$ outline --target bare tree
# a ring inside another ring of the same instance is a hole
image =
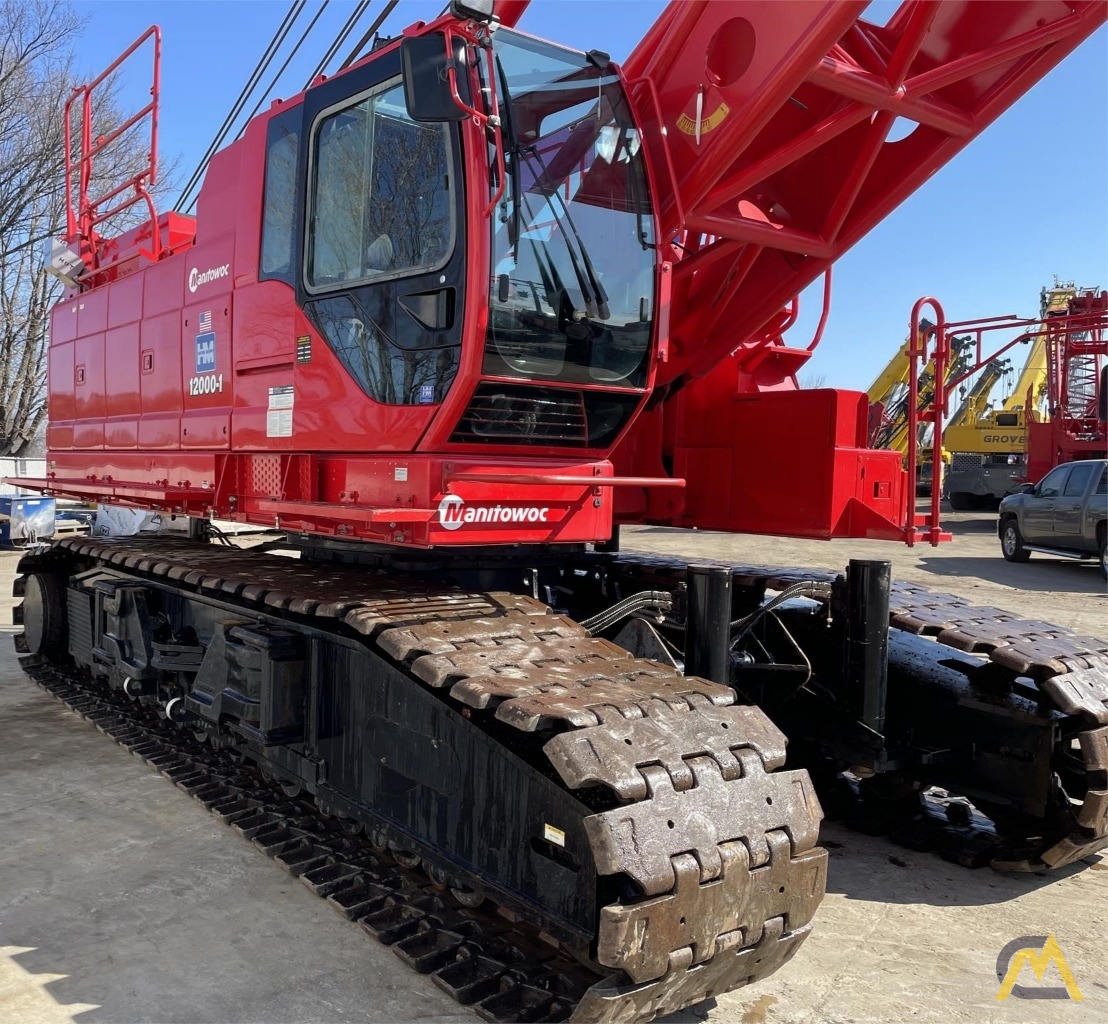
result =
[[[66,42],[78,28],[73,12],[55,3],[5,2],[0,5],[0,190],[0,455],[21,455],[33,441],[45,418],[45,392],[44,385],[47,308],[56,291],[46,275],[41,252],[35,249],[61,225],[63,177],[58,171],[64,164],[64,133],[61,115],[68,81]]]
[[[0,456],[23,456],[43,429],[46,415],[45,380],[50,309],[61,295],[61,285],[46,270],[46,242],[62,233],[65,220],[65,145],[76,146],[76,125],[73,139],[65,139],[64,106],[75,84],[75,60],[70,45],[81,29],[74,11],[61,0],[0,0]],[[138,124],[106,150],[96,169],[98,182],[116,183],[149,160],[148,145]],[[123,121],[110,81],[96,96],[94,135]],[[109,234],[129,226],[126,218],[101,228]],[[132,207],[129,223],[148,214]]]
[[[800,388],[805,389],[819,389],[824,387],[827,379],[826,374],[817,374],[809,373],[801,376],[798,381]]]

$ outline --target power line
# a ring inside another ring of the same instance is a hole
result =
[[[185,201],[200,182],[210,159],[222,143],[235,119],[245,105],[261,77],[266,71],[306,4],[306,0],[292,0],[279,28],[270,41],[220,128],[178,198],[174,208],[190,209],[195,203],[195,197],[184,207]]]

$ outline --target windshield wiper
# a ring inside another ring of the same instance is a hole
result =
[[[643,183],[639,180],[637,170],[633,158],[634,156],[624,130],[621,129],[619,139],[611,161],[613,166],[618,162],[621,151],[626,151],[628,157],[627,164],[627,180],[636,218],[636,238],[643,250],[648,251],[655,248],[654,243],[647,241],[644,225],[643,208],[645,204],[643,196]]]
[[[540,248],[533,240],[528,239],[535,262],[549,297],[557,297],[557,305],[552,298],[547,301],[556,311],[560,325],[562,317],[563,304],[569,307],[572,319],[576,322],[579,317],[568,290],[562,281],[553,258],[544,245]],[[527,207],[527,214],[530,223],[534,221],[534,212],[525,197],[522,198]],[[581,272],[575,265],[575,271],[581,284]],[[580,318],[588,315],[586,310]]]
[[[506,156],[510,156],[510,169],[511,207],[507,217],[509,237],[518,263],[520,246],[522,242],[522,207],[526,200],[522,188],[522,177],[520,163],[522,151],[516,142],[508,84],[502,63],[498,56],[495,61],[500,90],[504,97],[503,109],[504,123],[501,132],[507,136],[509,143],[505,148]],[[545,289],[550,296],[560,296],[557,308],[561,308],[564,298],[574,320],[579,318],[568,291],[558,275],[552,256],[543,249],[545,260],[539,255],[539,249],[532,240],[531,249]],[[592,300],[580,266],[573,251],[567,244],[573,267],[587,307]],[[534,220],[534,214],[527,202],[529,222]],[[551,210],[557,222],[557,213]],[[589,313],[586,307],[585,316]]]
[[[595,311],[595,315],[602,320],[607,320],[610,316],[608,297],[590,259],[588,252],[577,230],[567,205],[561,196],[559,188],[555,185],[550,195],[557,198],[565,219],[580,251],[580,260],[569,241],[565,228],[552,203],[550,209],[565,240],[565,245],[581,289],[587,313],[591,305]],[[549,183],[553,184],[546,165],[539,154],[537,144],[529,147],[531,152]],[[585,279],[587,273],[587,284]]]
[[[506,155],[511,157],[510,177],[511,199],[511,208],[508,218],[508,229],[512,247],[518,254],[521,226],[520,197],[521,189],[521,177],[519,163],[520,155],[516,142],[510,96],[506,75],[498,55],[495,60],[500,90],[503,96],[502,111],[503,115],[502,138],[506,136],[508,143],[505,147]]]

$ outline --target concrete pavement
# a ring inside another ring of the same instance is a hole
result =
[[[0,635],[0,1021],[18,1024],[161,1022],[296,1022],[475,1021],[474,1017],[336,913],[178,790],[27,681],[20,673],[7,635]],[[829,824],[822,835],[832,854],[828,897],[817,915],[814,933],[793,961],[769,980],[674,1018],[737,1024],[899,1024],[903,1021],[1026,1024],[1108,1022],[1108,862],[1100,856],[1056,876],[1000,876],[987,869],[974,872]],[[936,551],[897,552],[897,572],[990,604],[1036,607],[1036,615],[1103,635],[1108,603],[1099,582],[1085,566],[1037,559],[1023,567],[1001,562],[989,530],[969,519],[968,542]],[[1055,934],[1084,997],[1083,1001],[997,999],[996,960],[1001,947],[1017,936]],[[855,552],[848,547],[658,531],[626,531],[626,546],[777,563],[842,565],[854,553],[880,558],[872,543]],[[16,556],[0,554],[0,595],[9,593]],[[941,579],[926,560],[947,558]],[[1025,571],[1033,589],[1010,577],[1013,570]]]

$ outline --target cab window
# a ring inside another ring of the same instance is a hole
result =
[[[259,279],[278,279],[294,286],[293,263],[296,211],[296,189],[300,123],[303,109],[296,107],[272,119],[267,130],[267,149],[264,188],[264,206]]]
[[[408,118],[401,84],[396,82],[322,116],[315,129],[311,195],[312,202],[306,264],[306,285],[312,293],[419,271],[431,271],[445,264],[453,249],[453,205],[450,200],[450,160],[445,124],[419,124]]]
[[[1038,496],[1046,498],[1059,496],[1070,471],[1070,466],[1066,465],[1053,470],[1042,480],[1038,488]]]
[[[1102,470],[1095,492],[1098,495],[1108,494],[1108,467]]]
[[[1062,492],[1063,496],[1078,497],[1084,496],[1086,489],[1096,467],[1091,463],[1073,465],[1070,474]]]

